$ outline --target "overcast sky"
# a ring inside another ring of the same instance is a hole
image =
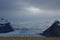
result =
[[[30,19],[28,20],[33,19],[45,18],[50,17],[58,17],[56,16],[60,17],[60,0],[0,0],[0,16],[13,19],[13,18],[20,19]]]

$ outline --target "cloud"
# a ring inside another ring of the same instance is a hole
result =
[[[30,0],[29,2],[33,5],[38,6],[36,7],[41,7],[43,9],[59,9],[60,7],[59,3],[60,5],[60,0],[32,0],[34,1]]]
[[[59,12],[60,13],[60,0],[0,0],[0,16],[4,16],[4,17],[18,18],[19,19],[19,18],[28,19],[28,18],[34,19],[35,18],[36,19],[36,18],[40,18],[40,17],[60,16]],[[31,5],[33,8],[31,8]],[[32,12],[34,12],[34,14]],[[33,9],[33,10],[30,10]],[[36,11],[39,10],[39,11]],[[27,9],[26,8],[27,8]],[[34,10],[35,10],[35,11]],[[41,12],[40,11],[41,11]],[[39,13],[39,14],[38,13]]]
[[[18,8],[22,8],[27,6],[31,6],[31,5],[44,9],[60,9],[60,0],[0,0],[0,9],[4,9],[5,8],[6,9],[11,8],[9,9]]]
[[[19,28],[21,26],[21,27],[28,27],[28,28],[31,28],[31,27],[34,28],[34,27],[37,28],[38,27],[38,28],[41,28],[44,29],[44,28],[48,28],[49,26],[48,25],[50,25],[51,26],[51,23],[49,23],[57,19],[57,20],[60,20],[60,0],[0,0],[0,16],[4,17],[4,18],[7,18],[9,20],[12,21],[12,23],[16,25],[16,24],[19,25]],[[15,23],[17,23],[15,24]]]

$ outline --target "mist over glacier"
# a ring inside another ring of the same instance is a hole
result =
[[[20,28],[34,29],[34,30],[32,30],[32,34],[33,32],[37,32],[37,33],[43,32],[44,30],[48,29],[53,23],[55,20],[59,20],[60,21],[60,0],[0,0],[0,17],[2,17],[10,22],[11,22],[11,26],[16,30],[17,29],[18,30],[19,29],[20,30]],[[18,33],[20,32],[18,31],[17,33],[15,32],[16,33],[15,35],[17,35],[17,34],[19,35]],[[30,30],[29,32],[31,32]],[[11,33],[14,34],[14,33]],[[37,29],[35,30],[35,29]],[[9,34],[8,35],[9,35]],[[11,35],[11,34],[10,35]]]

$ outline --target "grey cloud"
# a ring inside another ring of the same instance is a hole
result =
[[[0,9],[19,9],[20,7],[20,9],[26,6],[32,5],[38,7],[42,9],[60,9],[60,0],[0,0]],[[20,4],[15,4],[18,3]]]
[[[48,24],[48,22],[51,22],[57,19],[59,19],[60,20],[59,18],[60,18],[60,14],[59,14],[60,13],[60,0],[0,0],[0,16],[4,17],[4,18],[7,18],[9,20],[12,21],[12,23],[14,24],[14,23],[17,23],[19,25],[19,28],[21,26],[21,27],[33,27],[34,28],[34,27],[40,27],[41,25],[43,25],[42,27],[43,27]],[[37,14],[35,15],[34,14],[33,15],[31,14],[31,15],[27,15],[30,14],[28,11],[26,11],[24,8],[31,6],[42,9],[42,10],[46,10],[46,13],[45,12],[40,14]],[[31,22],[31,24],[29,22]],[[23,25],[22,23],[24,23]],[[44,29],[44,28],[41,28]],[[47,22],[47,21],[49,21]],[[32,23],[34,23],[32,24]],[[49,25],[51,25],[49,24]],[[27,26],[27,25],[29,25]],[[47,28],[47,26],[46,27]],[[34,21],[34,22],[33,22]],[[38,21],[38,22],[37,21]],[[36,24],[35,24],[36,23]],[[41,23],[42,23],[42,24]],[[47,23],[47,24],[46,24]],[[40,24],[41,24],[41,25]],[[43,24],[44,24],[44,25]]]
[[[43,9],[60,9],[60,0],[26,0],[25,2],[31,3],[30,4],[35,6],[40,7]],[[25,0],[23,0],[23,1],[24,1]]]
[[[52,11],[56,10],[60,10],[60,0],[0,0],[0,15],[7,16],[11,16],[12,18],[12,16],[16,17],[17,16],[23,18],[28,17],[29,18],[29,15],[25,14],[28,13],[30,12],[27,12],[23,9],[26,7],[32,6],[45,10],[52,10]],[[33,17],[34,19],[34,17],[37,18],[36,16],[32,16],[32,17],[30,15],[31,19]],[[44,14],[43,12],[42,14]],[[39,16],[41,16],[40,14]],[[56,13],[57,13],[57,12],[56,11]],[[48,14],[49,14],[49,13],[48,12]],[[58,14],[59,14],[59,13],[58,12]]]

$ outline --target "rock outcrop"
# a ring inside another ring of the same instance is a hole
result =
[[[14,31],[10,24],[11,23],[7,21],[2,18],[0,20],[0,33],[6,33]]]
[[[42,33],[42,35],[46,36],[47,37],[60,37],[60,22],[59,21],[55,21],[50,28],[49,28]]]

